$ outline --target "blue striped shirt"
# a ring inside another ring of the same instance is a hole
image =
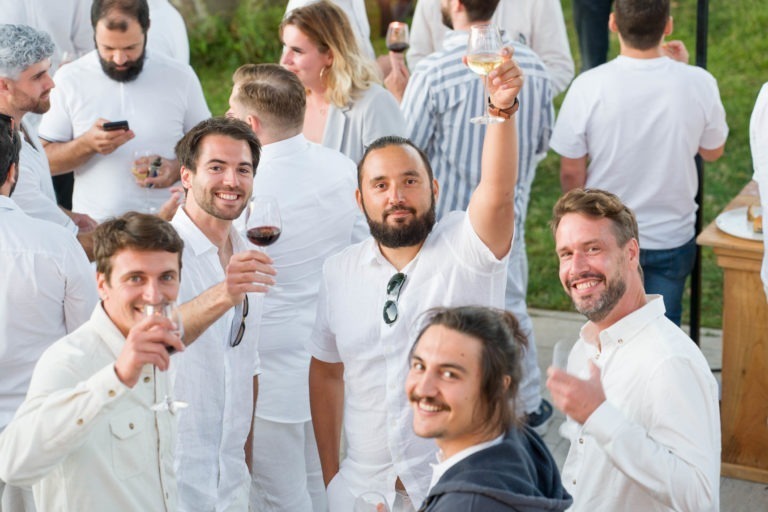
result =
[[[410,139],[426,152],[440,186],[440,193],[437,208],[438,219],[451,210],[466,210],[471,196],[480,181],[482,149],[486,126],[469,123],[470,118],[481,115],[487,103],[482,80],[462,63],[461,57],[467,53],[468,31],[452,31],[445,36],[442,51],[434,53],[419,63],[409,81],[401,106]],[[515,193],[516,237],[522,234],[531,186],[537,164],[546,154],[554,121],[551,82],[545,67],[536,54],[528,47],[518,43],[505,41],[505,45],[514,47],[514,57],[524,74],[524,85],[519,95],[520,109],[515,118],[518,130],[519,172]]]

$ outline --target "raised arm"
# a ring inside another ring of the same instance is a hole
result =
[[[497,258],[501,258],[508,253],[514,233],[514,192],[517,178],[518,156],[518,144],[515,115],[503,123],[488,125],[483,146],[480,183],[472,195],[468,209],[470,220],[476,233]],[[493,105],[502,110],[512,108],[523,83],[522,72],[512,58],[512,48],[505,48],[502,52],[504,62],[489,75],[489,89]]]

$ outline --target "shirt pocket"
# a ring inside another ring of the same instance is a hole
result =
[[[147,412],[141,407],[135,407],[123,412],[116,413],[110,421],[111,443],[113,466],[116,476],[122,479],[126,479],[141,473],[148,468],[150,457],[150,443],[147,416]]]

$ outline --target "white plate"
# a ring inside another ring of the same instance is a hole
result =
[[[758,241],[763,241],[763,233],[755,233],[752,228],[752,223],[747,220],[747,207],[741,207],[721,213],[716,219],[716,224],[719,229],[730,235],[741,238]],[[761,214],[761,207],[755,207],[752,212],[757,215]]]

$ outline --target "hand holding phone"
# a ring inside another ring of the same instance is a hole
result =
[[[102,126],[102,130],[108,131],[125,130],[125,131],[129,130],[129,125],[127,120],[119,120],[121,121],[105,122]]]

